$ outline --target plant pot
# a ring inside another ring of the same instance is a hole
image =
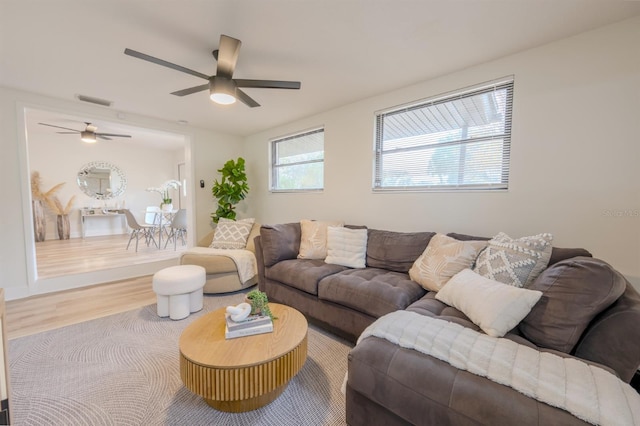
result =
[[[261,315],[262,313],[262,309],[263,308],[254,306],[252,299],[248,298],[245,298],[245,302],[251,305],[251,311],[250,315]]]
[[[32,203],[33,215],[34,233],[35,241],[40,242],[45,240],[46,230],[46,220],[44,212],[44,208],[42,200],[33,200]]]
[[[66,215],[57,215],[57,228],[58,238],[61,240],[68,240],[70,237],[70,225],[69,216],[65,214]]]

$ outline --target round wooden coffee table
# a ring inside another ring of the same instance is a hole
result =
[[[221,411],[234,412],[242,412],[256,409],[268,404],[274,400],[283,392],[291,378],[295,376],[305,363],[307,352],[307,322],[304,316],[294,308],[274,303],[269,303],[272,312],[277,318],[274,322],[274,332],[225,340],[225,308],[214,311],[196,320],[185,329],[179,340],[181,379],[187,388],[204,398],[209,405]]]

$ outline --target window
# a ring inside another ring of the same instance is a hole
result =
[[[271,191],[292,191],[319,190],[323,189],[324,177],[324,129],[320,128],[301,133],[271,140]]]
[[[513,91],[513,78],[497,81],[415,104],[376,114],[376,134],[374,190],[433,190],[508,189],[511,122]]]

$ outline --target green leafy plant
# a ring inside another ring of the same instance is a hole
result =
[[[251,291],[247,293],[246,298],[248,302],[252,307],[251,314],[255,314],[259,312],[264,315],[268,315],[272,320],[277,319],[273,315],[268,305],[268,298],[266,293],[256,289]]]
[[[222,168],[217,171],[222,174],[221,180],[215,180],[212,189],[212,196],[217,199],[217,211],[211,215],[213,222],[218,223],[219,219],[224,218],[233,220],[236,218],[235,205],[245,198],[249,190],[245,168],[245,160],[240,156],[236,161],[232,160],[227,161]]]

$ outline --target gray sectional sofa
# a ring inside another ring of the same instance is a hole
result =
[[[448,321],[476,331],[481,329],[460,311],[436,299],[435,295],[410,279],[408,271],[427,246],[435,232],[406,233],[367,229],[366,268],[358,269],[327,263],[320,259],[298,259],[301,231],[299,222],[274,225],[263,225],[255,240],[259,288],[267,293],[270,300],[292,306],[304,313],[309,320],[353,342],[377,319],[392,312],[402,310]],[[347,424],[354,425],[422,424],[427,425],[464,424],[586,424],[583,420],[562,409],[551,406],[502,384],[457,368],[437,358],[375,336],[370,336],[360,340],[350,353],[346,386]],[[603,261],[591,257],[590,253],[582,249],[563,249],[554,247],[547,267],[531,286],[544,294],[528,316],[503,337],[540,353],[551,353],[563,358],[578,358],[612,372],[625,382],[630,382],[640,364],[640,296],[619,272]],[[458,240],[483,239],[459,234],[448,234]]]

